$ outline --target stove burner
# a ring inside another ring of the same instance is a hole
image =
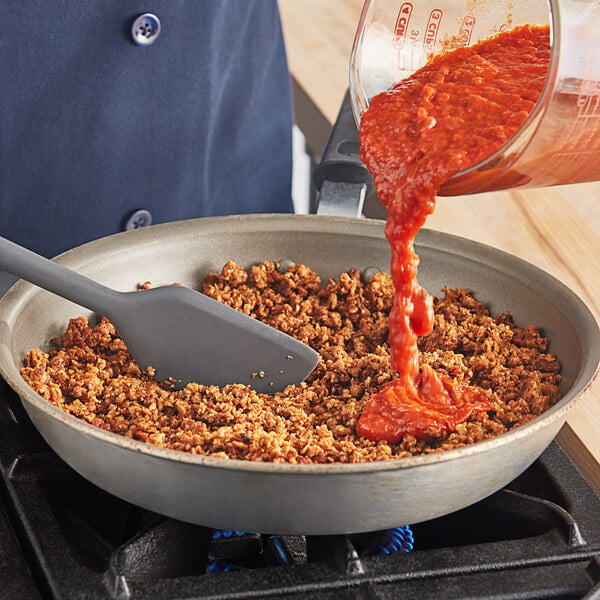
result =
[[[2,599],[44,598],[66,600],[85,597],[114,600],[284,598],[288,599],[391,598],[600,598],[600,501],[555,442],[529,470],[503,490],[473,506],[439,519],[386,531],[344,536],[278,536],[218,530],[187,524],[146,511],[110,495],[80,477],[54,454],[37,434],[14,393],[0,390],[0,575]]]
[[[242,568],[255,568],[259,565],[263,567],[273,564],[289,565],[304,564],[308,562],[308,549],[306,536],[282,535],[261,536],[257,534],[225,530],[214,530],[212,537],[212,542],[209,557],[208,572],[228,572]],[[414,536],[409,526],[403,526],[383,531],[349,536],[355,548],[362,548],[360,556],[387,554],[392,554],[400,552],[410,552],[414,546]],[[226,557],[235,561],[236,557],[241,557],[246,564],[251,556],[251,563],[242,565],[231,562],[222,562]],[[253,551],[248,551],[247,547],[252,540],[256,541]],[[244,548],[240,551],[235,548],[240,545]],[[258,555],[262,555],[262,561],[258,560]],[[219,544],[216,540],[222,540]]]

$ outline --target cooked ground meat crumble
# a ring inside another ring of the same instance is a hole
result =
[[[492,411],[474,414],[449,435],[431,429],[428,440],[419,440],[407,434],[397,445],[356,437],[355,426],[365,400],[395,376],[389,365],[387,318],[393,298],[393,284],[389,276],[380,272],[364,285],[359,272],[353,269],[322,286],[320,278],[306,266],[294,265],[281,274],[278,263],[265,262],[247,271],[230,260],[220,273],[207,276],[202,290],[210,296],[282,330],[319,350],[321,361],[308,380],[274,395],[260,394],[240,384],[217,387],[193,383],[178,391],[167,382],[156,382],[138,368],[110,322],[103,318],[92,328],[83,317],[71,320],[61,339],[53,340],[56,348],[47,353],[35,348],[27,356],[21,374],[33,389],[59,408],[100,428],[162,447],[225,458],[292,463],[360,462],[391,459],[446,450],[489,438],[525,423],[544,412],[559,399],[560,365],[553,355],[546,353],[547,341],[536,326],[516,327],[508,313],[492,318],[485,306],[464,289],[444,289],[444,297],[435,300],[435,324],[432,333],[420,340],[421,361],[463,383],[482,388],[489,397]]]

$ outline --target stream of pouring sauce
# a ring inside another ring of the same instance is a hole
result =
[[[435,207],[435,197],[442,184],[454,174],[486,158],[506,142],[524,122],[536,103],[546,82],[550,57],[549,26],[522,25],[467,47],[459,48],[431,57],[426,65],[390,90],[375,96],[360,121],[360,157],[374,177],[376,190],[388,213],[385,233],[392,250],[390,270],[395,286],[395,300],[389,319],[391,364],[400,375],[367,401],[357,424],[357,434],[375,441],[386,440],[394,444],[407,434],[420,438],[431,437],[431,430],[452,431],[475,411],[490,410],[489,400],[483,391],[459,385],[425,365],[420,369],[417,338],[431,332],[433,325],[433,299],[417,282],[418,257],[414,250],[413,239]]]

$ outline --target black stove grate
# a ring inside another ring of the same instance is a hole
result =
[[[600,501],[555,442],[531,468],[504,490],[475,505],[456,513],[413,526],[414,551],[406,553],[410,546],[406,530],[343,536],[267,536],[256,533],[222,532],[169,519],[138,508],[104,492],[80,477],[50,450],[32,426],[15,394],[5,388],[0,394],[0,595],[7,600],[104,598],[113,600],[283,598],[296,599],[487,598],[600,598]],[[384,546],[395,545],[391,554],[378,554]]]

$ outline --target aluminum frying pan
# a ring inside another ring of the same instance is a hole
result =
[[[0,303],[0,372],[21,397],[31,419],[52,448],[80,474],[107,491],[137,505],[182,520],[211,527],[284,534],[334,534],[378,530],[429,519],[458,510],[496,492],[526,469],[548,446],[566,419],[568,412],[594,379],[600,358],[600,337],[596,321],[584,303],[562,283],[526,262],[486,246],[447,234],[422,230],[415,246],[421,259],[419,277],[426,289],[437,295],[444,286],[469,288],[495,313],[510,311],[518,325],[535,324],[543,328],[563,366],[563,399],[550,410],[527,425],[489,440],[454,450],[410,458],[360,464],[298,465],[259,463],[193,455],[159,448],[103,431],[59,410],[36,394],[18,375],[25,354],[34,347],[47,347],[49,339],[63,331],[70,317],[89,316],[81,308],[24,282],[17,283]],[[207,272],[218,271],[230,258],[246,267],[262,261],[288,259],[311,266],[322,278],[335,277],[349,268],[388,267],[390,254],[381,221],[335,217],[287,215],[249,215],[200,219],[155,226],[105,238],[67,252],[55,260],[117,290],[132,290],[139,281],[150,280],[155,286],[176,281],[196,287]]]

